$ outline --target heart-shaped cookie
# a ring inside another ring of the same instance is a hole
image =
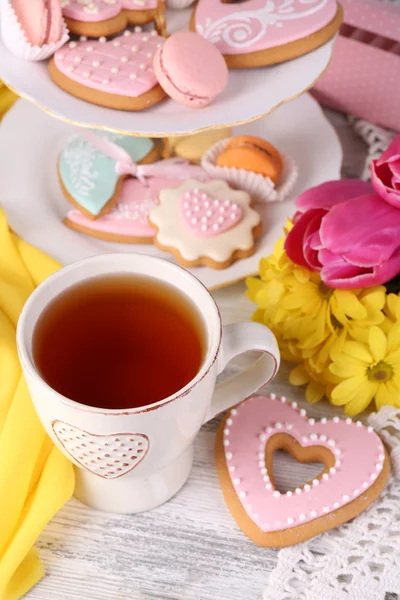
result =
[[[71,33],[93,37],[107,36],[116,34],[122,31],[129,25],[141,25],[154,20],[157,14],[157,0],[61,0],[64,18]]]
[[[150,442],[146,435],[138,433],[129,434],[121,433],[103,435],[91,434],[72,425],[59,421],[54,421],[52,426],[54,433],[66,452],[77,464],[91,472],[105,479],[114,479],[127,474],[139,465],[145,457],[150,447]]]
[[[157,81],[153,67],[153,57],[156,50],[166,41],[154,31],[148,32],[132,32],[126,30],[125,34],[109,41],[104,38],[91,41],[73,41],[58,49],[49,64],[49,73],[56,84],[69,93],[83,100],[102,106],[123,110],[133,111],[145,109],[162,100],[166,95]]]
[[[186,227],[192,234],[198,237],[206,237],[213,236],[224,233],[236,225],[241,221],[243,213],[243,209],[238,203],[228,199],[224,200],[219,199],[208,193],[196,188],[187,191],[182,195],[180,205],[181,216]]]
[[[129,178],[123,181],[117,203],[107,214],[94,220],[87,218],[81,211],[76,209],[69,212],[63,223],[78,232],[107,241],[122,243],[151,243],[156,231],[148,223],[149,211],[157,205],[159,192],[165,188],[179,186],[181,179],[170,179],[166,177],[152,177],[147,179],[146,184],[135,178]]]
[[[342,23],[343,11],[335,0],[247,0],[231,2],[224,0],[199,0],[193,13],[191,28],[216,45],[224,56],[230,68],[258,67],[282,62],[307,53],[322,45],[334,36]]]
[[[95,219],[102,216],[111,211],[121,195],[124,176],[117,173],[116,161],[99,150],[87,139],[81,135],[75,134],[66,143],[59,157],[58,169],[60,184],[66,198],[88,219]],[[116,145],[127,153],[133,162],[140,164],[153,162],[158,156],[158,151],[152,140],[148,138],[140,138],[98,131],[97,136]]]
[[[389,472],[389,460],[381,440],[370,427],[365,427],[360,421],[353,423],[351,419],[342,420],[337,417],[329,421],[325,418],[318,421],[308,417],[304,409],[299,410],[296,403],[288,403],[285,398],[277,398],[272,393],[269,397],[259,396],[248,399],[229,412],[221,424],[217,435],[216,456],[220,479],[226,502],[239,526],[257,545],[271,547],[281,547],[298,543],[350,520],[368,507],[380,494],[387,480]],[[279,449],[285,449],[301,462],[317,461],[325,463],[325,468],[320,475],[303,486],[284,493],[276,489],[272,469],[273,452]]]

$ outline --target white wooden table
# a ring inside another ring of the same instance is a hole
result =
[[[276,562],[276,551],[258,548],[239,530],[224,503],[214,462],[214,438],[218,420],[216,419],[203,427],[196,441],[194,468],[187,484],[170,502],[152,512],[131,516],[111,515],[94,511],[73,499],[58,513],[42,534],[37,544],[48,575],[25,597],[32,600],[260,600],[268,577]],[[361,172],[366,151],[364,144],[353,134],[343,117],[330,113],[329,118],[333,121],[342,140],[345,152],[343,176],[358,176]],[[254,308],[244,295],[245,287],[242,283],[214,293],[225,323],[249,319]],[[290,397],[305,405],[303,390],[288,386],[289,365],[283,364],[278,375],[267,390]],[[294,484],[292,462],[284,459],[279,461],[278,485]],[[317,417],[336,411],[325,403],[314,406],[307,405],[308,413]],[[301,473],[303,481],[311,478],[312,466],[308,466],[308,475]]]

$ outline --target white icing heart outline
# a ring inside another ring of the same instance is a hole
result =
[[[136,468],[141,463],[147,455],[150,448],[150,441],[147,435],[140,433],[127,433],[93,434],[68,423],[55,419],[52,423],[52,428],[55,436],[67,455],[76,463],[84,469],[98,476],[108,480],[115,479],[126,475]],[[100,467],[98,469],[94,469],[83,456],[86,452],[76,447],[71,448],[69,442],[76,444],[78,439],[80,447],[86,449],[86,442],[91,446],[99,442],[107,447],[106,454],[103,458],[103,461],[114,457],[113,466],[106,462],[106,465],[111,469],[115,469],[117,473],[109,472],[102,474],[97,470],[104,470],[102,459],[97,457],[98,453],[103,452],[102,448],[96,448],[86,451],[94,457],[89,460]],[[124,457],[123,452],[134,452],[141,455],[134,458],[136,459]],[[61,435],[61,431],[65,431],[68,427],[71,437],[67,440]],[[129,448],[129,444],[144,447],[137,449]],[[121,450],[129,440],[127,451]],[[120,456],[116,455],[109,455],[110,452],[119,452]],[[82,439],[86,440],[83,444],[79,441]],[[129,462],[122,462],[122,458]],[[120,450],[116,449],[117,444]],[[114,441],[114,445],[109,443]]]

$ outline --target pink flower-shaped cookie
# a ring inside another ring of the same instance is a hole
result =
[[[359,421],[323,418],[319,421],[307,417],[305,409],[299,409],[296,402],[289,403],[285,397],[278,398],[273,394],[267,397],[257,396],[246,400],[227,413],[217,433],[216,458],[220,479],[226,502],[239,526],[256,544],[269,547],[283,547],[304,541],[351,519],[367,508],[380,494],[387,480],[389,472],[389,460],[381,440],[370,427],[366,427]],[[272,468],[274,453],[278,450],[285,450],[300,462],[321,462],[326,465],[321,474],[305,484],[285,493],[277,489]]]
[[[255,252],[255,238],[261,231],[261,222],[259,214],[250,206],[250,196],[245,192],[231,189],[224,181],[214,181],[202,183],[193,179],[189,179],[177,188],[162,190],[159,197],[159,205],[150,211],[149,220],[152,226],[157,230],[154,242],[160,249],[172,253],[180,263],[186,266],[206,265],[212,268],[225,268],[238,258],[245,258]]]
[[[128,32],[108,42],[103,38],[97,41],[88,41],[70,42],[57,51],[49,66],[50,75],[58,86],[75,96],[92,103],[122,110],[141,110],[155,104],[165,97],[165,93],[157,82],[153,68],[153,57],[157,48],[161,47],[165,40],[154,32]]]
[[[69,30],[76,35],[85,35],[91,37],[96,37],[113,35],[122,31],[129,25],[141,25],[152,21],[155,17],[157,13],[157,0],[62,0],[63,15],[67,22]]]

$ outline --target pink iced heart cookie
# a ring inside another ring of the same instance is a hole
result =
[[[197,188],[194,188],[185,192],[182,196],[180,206],[181,216],[186,227],[192,234],[198,237],[207,237],[221,234],[235,226],[241,221],[243,213],[242,207],[237,203],[231,200],[221,200],[213,196],[209,193],[203,192]]]
[[[258,67],[279,63],[305,54],[324,44],[335,35],[341,25],[343,14],[341,6],[334,0],[247,0],[232,2],[220,0],[199,0],[193,13],[191,28],[216,45],[225,58],[230,68]]]
[[[103,38],[97,41],[86,41],[70,42],[58,50],[49,64],[49,73],[56,84],[69,93],[79,98],[98,105],[121,110],[141,110],[149,107],[163,99],[166,95],[156,80],[153,68],[153,57],[156,49],[162,46],[165,40],[154,31],[148,33],[142,32],[128,32],[108,42]]]
[[[77,35],[82,35],[92,37],[96,37],[113,35],[122,31],[129,25],[141,25],[154,20],[157,15],[157,0],[62,0],[63,15],[71,32]]]
[[[122,243],[151,243],[156,231],[148,224],[148,217],[150,210],[156,206],[159,193],[163,188],[179,186],[181,179],[170,179],[166,177],[152,177],[147,179],[146,184],[134,178],[127,179],[122,183],[121,190],[117,203],[107,214],[94,220],[90,219],[76,209],[70,211],[64,221],[69,228],[84,234],[107,241]]]
[[[71,457],[78,465],[99,476],[106,479],[114,479],[125,475],[134,469],[142,462],[149,451],[150,443],[147,436],[139,433],[98,435],[89,433],[69,424],[56,420],[53,424],[53,432],[62,445],[67,455]]]
[[[360,421],[353,423],[350,419],[342,420],[337,417],[329,421],[325,418],[318,421],[308,417],[304,409],[299,410],[296,403],[288,403],[285,397],[279,398],[272,394],[268,397],[258,396],[246,400],[228,413],[218,429],[216,445],[216,460],[223,492],[227,505],[239,526],[257,545],[268,547],[283,547],[304,541],[352,519],[369,506],[380,494],[387,480],[389,472],[389,458],[380,439],[370,427],[365,427]],[[302,486],[282,494],[276,488],[272,469],[273,453],[277,450],[285,450],[300,462],[322,462],[326,467],[319,476]]]

